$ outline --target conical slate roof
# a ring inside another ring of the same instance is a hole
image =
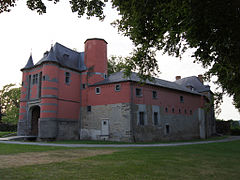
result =
[[[44,57],[38,62],[37,61],[36,65],[39,65],[45,62],[55,62],[62,66],[76,70],[80,71],[85,70],[86,70],[86,67],[84,63],[84,52],[78,52],[70,49],[58,43],[56,43],[50,50],[49,52],[44,53]]]
[[[44,56],[39,62],[38,61],[36,65],[38,65],[44,62],[58,62],[58,61],[53,50],[53,48],[52,46],[49,52],[45,52],[44,55]]]
[[[23,69],[27,69],[33,67],[34,65],[32,57],[32,53],[29,58],[27,63]]]

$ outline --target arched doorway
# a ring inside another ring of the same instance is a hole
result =
[[[38,136],[38,121],[40,117],[40,107],[38,106],[34,106],[33,108],[32,106],[30,113],[31,111],[31,135],[34,136]]]

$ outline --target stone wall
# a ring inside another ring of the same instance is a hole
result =
[[[150,105],[137,104],[133,106],[133,137],[135,141],[150,141],[173,140],[184,140],[188,139],[199,138],[199,129],[198,112],[196,111],[191,114],[184,114],[184,112],[180,113],[169,113],[165,112],[165,108],[158,106],[158,107]],[[144,112],[145,116],[144,117],[146,121],[144,125],[139,124],[139,112]],[[158,124],[154,124],[153,117],[155,112],[159,112],[158,116],[159,116]]]
[[[83,107],[82,110],[82,119],[80,137],[81,139],[94,140],[98,140],[121,141],[131,141],[130,120],[130,104],[128,103],[121,103],[119,104],[114,104],[94,106],[91,106],[91,110],[90,112],[88,107]],[[106,123],[105,125],[103,124]]]

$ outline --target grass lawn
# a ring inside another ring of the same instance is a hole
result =
[[[6,135],[13,134],[17,132],[7,132],[3,131],[5,132],[0,131],[0,138]]]
[[[188,142],[195,142],[204,141],[219,140],[227,138],[229,136],[220,136],[216,137],[212,137],[207,139],[202,139],[186,140],[170,141],[152,142],[127,142],[109,141],[91,140],[65,140],[59,141],[61,140],[53,141],[47,141],[47,143],[65,144],[152,144],[167,143],[171,143]]]
[[[8,163],[0,169],[0,180],[11,179],[22,180],[35,179],[56,179],[58,180],[71,179],[143,179],[197,179],[210,180],[215,179],[219,180],[223,179],[236,180],[240,180],[240,141],[233,141],[233,142],[192,145],[172,147],[117,148],[73,148],[47,147],[20,145],[14,145],[0,144],[0,159],[12,156],[16,156],[16,161],[20,155],[24,157],[28,154],[36,162],[25,166],[23,162],[21,166],[13,167],[7,167]],[[48,158],[66,158],[66,161],[45,163],[37,163],[42,158],[33,155],[50,152]],[[11,151],[11,155],[6,155],[5,148]],[[85,153],[85,156],[79,156],[77,155]],[[92,154],[88,154],[90,151]]]

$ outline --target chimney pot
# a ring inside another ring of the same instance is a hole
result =
[[[203,85],[203,75],[199,74],[201,75],[198,75],[199,82],[200,81]]]
[[[176,76],[176,80],[177,80],[181,79],[181,76]]]

